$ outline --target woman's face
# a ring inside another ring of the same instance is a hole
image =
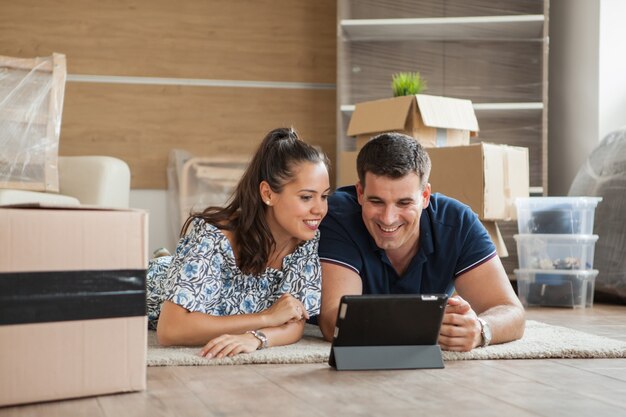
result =
[[[260,191],[266,204],[269,202],[266,217],[274,238],[278,242],[294,238],[300,241],[313,239],[321,221],[326,214],[328,209],[327,199],[330,192],[329,176],[326,167],[322,162],[318,163],[304,162],[294,169],[295,175],[292,181],[284,185],[283,190],[279,193],[272,192],[268,186],[266,192]]]

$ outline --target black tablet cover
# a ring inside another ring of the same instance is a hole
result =
[[[347,295],[342,297],[339,307],[333,342],[333,346],[391,346],[414,345],[436,345],[448,296],[444,294],[425,294],[423,295]],[[334,367],[335,363],[332,347],[329,364]]]

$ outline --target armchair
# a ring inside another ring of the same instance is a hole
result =
[[[118,208],[125,208],[129,207],[130,187],[130,169],[125,162],[117,158],[105,156],[60,156],[58,161],[59,181],[59,193],[49,192],[40,192],[12,189],[0,189],[0,205],[29,204],[49,204],[71,206],[85,205]]]

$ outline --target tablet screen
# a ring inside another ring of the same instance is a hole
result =
[[[428,295],[355,295],[342,297],[340,304],[333,343],[335,346],[435,345],[437,341],[448,296],[444,294],[430,294]]]

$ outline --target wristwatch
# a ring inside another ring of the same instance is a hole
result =
[[[481,327],[481,336],[482,342],[480,346],[481,347],[485,347],[489,345],[491,341],[492,337],[492,333],[491,329],[489,325],[484,319],[480,318],[478,318],[479,323],[480,321]]]
[[[258,348],[256,349],[259,350],[264,349],[268,347],[268,339],[266,335],[262,332],[257,330],[251,330],[246,332],[247,333],[251,334],[261,342]]]

